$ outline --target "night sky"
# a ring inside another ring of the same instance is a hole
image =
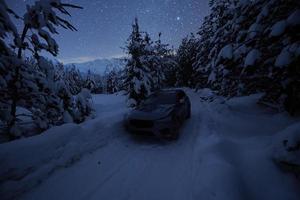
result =
[[[196,32],[200,26],[204,17],[208,14],[209,10],[208,5],[208,0],[66,0],[62,2],[74,3],[85,8],[83,10],[71,9],[72,18],[70,20],[79,32],[74,32],[63,30],[59,30],[60,34],[55,36],[60,48],[60,52],[58,59],[66,63],[73,62],[82,62],[102,58],[121,57],[124,53],[121,47],[125,47],[125,42],[131,31],[131,25],[135,17],[138,17],[141,30],[149,32],[153,40],[157,39],[158,32],[162,32],[162,40],[172,46],[177,47],[183,37],[187,35],[191,32]],[[16,12],[20,15],[24,14],[26,4],[32,4],[35,0],[6,0],[7,4]]]

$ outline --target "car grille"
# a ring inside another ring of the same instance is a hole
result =
[[[135,127],[138,128],[149,128],[153,127],[154,124],[153,121],[145,120],[130,120],[130,124]]]

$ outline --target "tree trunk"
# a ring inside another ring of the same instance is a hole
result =
[[[16,65],[18,66],[14,66],[15,68],[15,72],[14,77],[12,81],[11,99],[12,99],[11,107],[10,112],[10,120],[8,124],[8,131],[10,141],[15,139],[15,136],[12,129],[15,125],[16,121],[16,111],[17,103],[19,99],[17,83],[19,81],[20,71],[20,66]],[[20,59],[22,59],[22,53],[23,45],[28,29],[27,25],[26,27],[25,25],[22,32],[21,41],[21,45],[18,50],[17,58]]]

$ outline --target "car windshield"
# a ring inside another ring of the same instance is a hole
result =
[[[156,93],[151,95],[146,99],[144,103],[145,105],[149,105],[154,104],[154,105],[167,104],[176,104],[176,93],[174,92],[166,92],[164,93]]]

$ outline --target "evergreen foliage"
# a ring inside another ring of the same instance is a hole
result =
[[[161,41],[161,33],[159,33],[159,37],[157,41],[153,42],[150,37],[148,33],[144,32],[140,32],[137,18],[132,27],[132,32],[129,37],[126,49],[126,53],[130,56],[127,60],[127,64],[124,71],[124,80],[122,88],[126,90],[129,97],[129,106],[135,107],[139,105],[150,93],[165,87],[168,81],[166,76],[167,70],[170,70],[174,65],[175,60],[173,58],[171,54],[172,53],[167,44],[163,44]],[[171,79],[173,77],[167,76]]]
[[[300,111],[300,94],[299,47],[300,2],[293,0],[260,0],[256,1],[218,0],[210,0],[211,12],[205,19],[199,30],[197,39],[193,39],[192,46],[197,48],[194,52],[190,50],[188,39],[184,39],[177,53],[179,66],[178,75],[190,74],[190,67],[184,67],[185,54],[189,56],[189,60],[193,60],[193,69],[195,76],[189,78],[177,76],[179,85],[186,85],[191,87],[202,88],[209,87],[215,90],[221,95],[229,97],[252,94],[263,91],[264,95],[258,102],[271,107],[280,110],[284,108],[292,114],[296,112]],[[187,80],[191,81],[191,86],[186,82]]]
[[[194,35],[192,33],[191,35],[184,38],[177,51],[177,59],[178,67],[176,71],[177,75],[176,74],[177,81],[176,85],[179,86],[194,87],[195,83],[194,82],[194,77],[195,71],[193,67],[194,60],[196,55],[197,41]]]
[[[54,56],[58,56],[58,45],[52,36],[57,33],[57,28],[61,27],[72,31],[76,31],[75,27],[62,16],[71,14],[65,8],[82,8],[75,5],[63,3],[59,0],[37,0],[34,5],[28,6],[23,18],[21,18],[9,8],[3,0],[0,3],[0,62],[0,82],[1,86],[0,91],[1,97],[0,102],[1,110],[0,121],[2,133],[7,133],[8,138],[12,140],[23,136],[27,134],[28,127],[33,128],[31,123],[35,124],[35,130],[30,130],[34,132],[39,132],[52,126],[72,121],[77,122],[82,122],[92,111],[90,101],[90,97],[87,91],[83,90],[81,74],[74,68],[66,69],[60,64],[54,64],[40,55],[41,51],[46,51]],[[11,19],[11,15],[23,23],[23,28],[20,34]],[[12,44],[4,40],[9,34],[13,39]],[[24,53],[32,53],[29,60]],[[69,120],[65,120],[68,115]]]
[[[130,57],[128,58],[126,67],[125,68],[125,74],[124,87],[127,92],[129,99],[128,104],[133,107],[138,105],[150,94],[151,90],[151,84],[153,83],[151,79],[149,66],[145,63],[149,61],[146,56],[149,56],[149,51],[151,51],[149,48],[150,41],[147,37],[144,39],[141,32],[140,33],[137,17],[132,27],[132,32],[128,39],[128,43],[126,48],[127,52]]]

